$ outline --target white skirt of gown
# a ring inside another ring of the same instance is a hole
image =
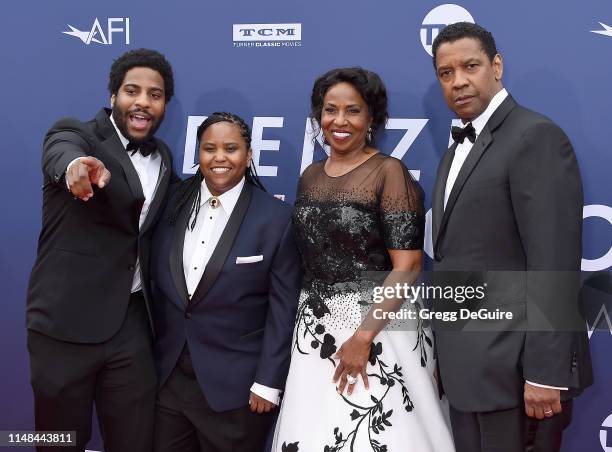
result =
[[[451,452],[455,451],[449,426],[447,406],[439,400],[433,373],[434,366],[431,331],[418,320],[394,321],[376,336],[367,367],[370,389],[366,390],[360,376],[351,396],[338,394],[332,379],[335,369],[333,354],[354,332],[361,322],[365,307],[359,305],[359,293],[345,293],[325,299],[309,299],[308,292],[302,291],[293,339],[291,364],[274,436],[272,452]]]

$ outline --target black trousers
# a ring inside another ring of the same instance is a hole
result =
[[[179,362],[158,394],[156,409],[154,451],[159,452],[264,452],[267,439],[275,419],[275,411],[260,414],[251,412],[248,404],[237,409],[223,412],[214,412],[208,404],[193,373],[189,357],[183,353]]]
[[[157,383],[153,357],[151,334],[142,293],[138,292],[131,296],[126,317],[119,331],[108,341],[98,344],[78,344],[59,341],[34,331],[28,331],[28,348],[30,355],[31,379],[35,403],[35,426],[37,431],[76,431],[76,447],[65,448],[71,451],[83,451],[91,436],[92,412],[95,401],[105,452],[151,452],[152,446],[156,387]],[[59,447],[37,447],[38,452],[57,452]]]
[[[573,404],[571,400],[562,403],[562,412],[550,418],[539,420],[527,417],[522,406],[508,410],[480,413],[458,411],[451,406],[450,413],[453,435],[457,452],[556,452],[560,450],[563,431],[571,421]]]

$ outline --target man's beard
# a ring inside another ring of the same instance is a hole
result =
[[[152,119],[151,122],[151,126],[147,135],[143,139],[138,139],[129,134],[127,127],[128,115],[131,113],[135,113],[146,110],[137,109],[124,114],[123,112],[116,102],[112,109],[112,115],[116,125],[123,136],[131,142],[139,143],[147,141],[154,136],[164,118],[164,114],[162,114],[158,120]]]

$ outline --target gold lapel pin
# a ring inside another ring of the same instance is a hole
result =
[[[215,196],[214,196],[210,198],[209,203],[212,208],[215,209],[220,206],[220,200]]]

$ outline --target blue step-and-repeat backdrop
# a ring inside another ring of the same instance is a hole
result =
[[[379,148],[403,160],[417,177],[430,198],[438,162],[447,147],[453,117],[444,102],[434,74],[430,53],[432,38],[443,25],[461,20],[476,21],[492,31],[505,62],[504,85],[520,103],[552,118],[567,132],[575,147],[582,171],[585,192],[583,270],[589,272],[584,290],[596,383],[577,400],[573,422],[566,435],[563,451],[612,451],[612,278],[612,148],[610,137],[612,114],[612,3],[608,0],[571,2],[521,0],[505,1],[466,0],[454,5],[431,1],[312,0],[308,1],[258,0],[152,2],[143,0],[90,2],[72,0],[40,1],[25,0],[5,2],[0,29],[2,108],[1,134],[3,163],[0,168],[2,314],[0,318],[0,356],[2,360],[2,384],[0,388],[0,430],[33,429],[33,407],[25,342],[25,292],[41,222],[41,141],[47,129],[57,119],[67,115],[89,120],[101,106],[109,106],[108,71],[113,59],[130,48],[146,47],[161,50],[175,67],[176,92],[158,134],[172,147],[177,173],[194,173],[195,129],[205,115],[221,109],[242,115],[252,126],[255,161],[268,189],[292,202],[301,169],[325,155],[325,149],[311,140],[308,118],[310,89],[315,78],[332,67],[359,65],[379,73],[388,87],[391,117]],[[100,448],[99,440],[93,440],[90,448]],[[431,256],[431,241],[425,250]]]

